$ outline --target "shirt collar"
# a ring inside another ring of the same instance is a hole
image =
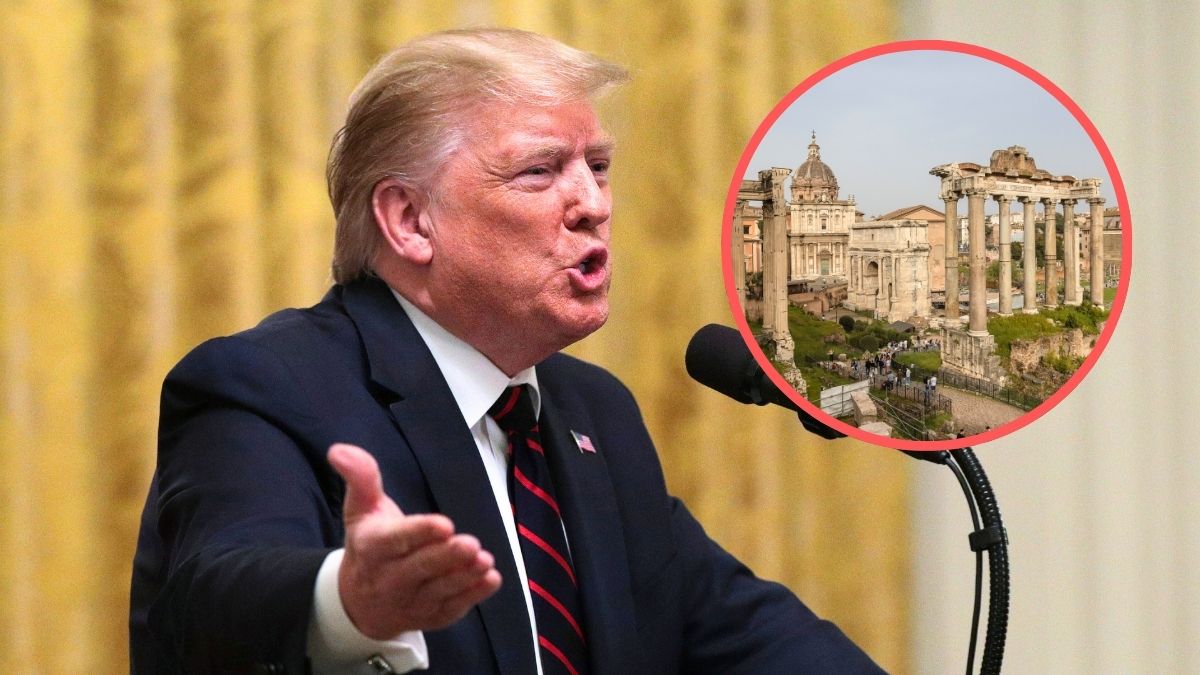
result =
[[[486,414],[489,409],[509,386],[528,384],[535,416],[540,416],[540,396],[535,367],[524,369],[510,378],[478,350],[448,331],[393,289],[390,289],[410,319],[431,353],[450,389],[468,427],[474,427]]]

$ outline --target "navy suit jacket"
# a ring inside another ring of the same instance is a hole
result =
[[[375,279],[337,286],[314,308],[278,312],[250,331],[204,343],[169,373],[162,392],[158,467],[144,513],[134,568],[131,615],[131,657],[133,673],[307,673],[306,634],[316,574],[326,554],[343,543],[341,505],[345,486],[324,458],[333,442],[351,442],[371,451],[380,465],[385,489],[405,513],[441,512],[493,553],[504,582],[498,592],[447,629],[426,632],[432,673],[532,675],[535,665],[527,611],[511,551],[476,445],[430,352],[387,287]],[[668,495],[655,450],[630,392],[607,372],[568,356],[556,354],[537,366],[542,402],[540,423],[578,573],[593,674],[602,675],[693,673],[879,673],[874,663],[832,624],[816,617],[783,586],[758,579],[708,537],[682,504]],[[580,452],[570,431],[592,438],[597,453]]]

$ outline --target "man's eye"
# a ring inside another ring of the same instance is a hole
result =
[[[599,160],[591,163],[591,168],[593,172],[598,173],[607,173],[609,169],[610,163],[608,160]]]
[[[522,175],[528,175],[537,176],[546,175],[549,173],[549,169],[541,166],[531,167],[526,169],[521,172]]]

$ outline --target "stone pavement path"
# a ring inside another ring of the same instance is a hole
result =
[[[936,391],[952,400],[956,426],[960,429],[965,428],[968,435],[980,433],[988,427],[994,428],[1017,418],[1025,412],[1021,409],[993,399],[939,384]]]

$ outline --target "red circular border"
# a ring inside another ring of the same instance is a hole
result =
[[[897,449],[934,451],[955,449],[993,440],[1019,429],[1043,415],[1064,399],[1091,369],[1107,345],[1123,309],[1130,279],[1132,256],[1132,229],[1124,185],[1109,148],[1092,122],[1077,104],[1055,84],[1030,67],[1006,55],[973,44],[936,40],[911,40],[882,44],[850,54],[826,66],[804,80],[780,100],[758,127],[742,154],[730,184],[726,200],[722,229],[722,267],[727,298],[738,328],[756,360],[773,383],[795,403],[834,429],[860,440]],[[1122,221],[1122,261],[1117,290],[1107,323],[1094,348],[1074,375],[1048,399],[1032,410],[1003,425],[983,433],[964,438],[938,441],[915,441],[885,437],[863,431],[828,415],[793,389],[776,370],[756,344],[738,300],[732,274],[732,230],[730,226],[739,188],[753,154],[766,134],[785,110],[810,88],[831,75],[849,66],[877,56],[908,51],[951,51],[983,58],[1009,68],[1038,84],[1070,112],[1087,133],[1103,160],[1114,187]]]

